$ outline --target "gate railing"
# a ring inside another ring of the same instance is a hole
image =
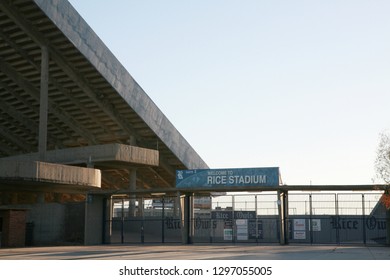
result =
[[[386,244],[386,209],[379,203],[382,193],[297,193],[289,192],[288,197],[287,237],[288,243],[333,244]],[[195,197],[193,213],[190,220],[191,236],[192,243],[276,243],[280,241],[280,220],[278,210],[278,197],[276,193],[257,194],[242,194]],[[127,198],[113,199],[111,203],[111,218],[105,221],[105,240],[109,243],[155,243],[182,242],[182,221],[180,207],[176,197],[164,197],[159,199],[141,198],[131,199]]]

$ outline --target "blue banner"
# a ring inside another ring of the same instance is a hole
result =
[[[183,170],[176,170],[176,188],[207,188],[230,187],[274,187],[279,186],[279,167],[271,167],[269,168],[255,168],[233,169],[205,169]]]

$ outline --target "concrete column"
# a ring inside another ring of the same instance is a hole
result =
[[[106,215],[106,220],[109,221],[106,225],[105,231],[104,242],[110,244],[111,242],[112,233],[113,215],[113,204],[112,197],[110,197],[110,198],[106,200],[106,206],[105,204],[106,210],[105,209]]]
[[[187,194],[181,199],[182,217],[182,243],[185,244],[191,244],[193,241],[194,231],[193,220],[194,216],[193,205],[193,195],[191,194]]]
[[[127,142],[129,142],[127,143],[131,146],[137,146],[137,141],[135,136],[130,136],[130,137]]]
[[[137,216],[139,217],[143,217],[144,215],[144,202],[143,198],[139,198],[137,199],[138,203],[138,207]]]
[[[104,204],[105,200],[104,197],[96,195],[87,195],[90,197],[86,199],[85,208],[85,216],[84,241],[84,245],[98,245],[103,243],[104,237],[104,231],[103,233],[104,225],[103,226],[104,218],[104,209],[105,205]]]
[[[41,70],[40,93],[40,105],[39,128],[39,138],[38,145],[39,157],[40,161],[45,161],[46,157],[47,145],[47,134],[48,112],[48,92],[49,70],[49,55],[47,47],[43,46],[41,49]]]
[[[135,191],[136,189],[136,178],[137,180],[136,169],[134,168],[130,169],[129,170],[129,190],[131,191]],[[136,215],[136,198],[135,194],[130,194],[129,207],[129,217],[135,217]]]
[[[287,191],[278,191],[278,209],[279,213],[280,243],[281,245],[285,245],[288,244],[288,237],[287,239],[288,231],[288,223],[287,219],[288,211],[288,200]]]
[[[92,158],[90,155],[86,164],[86,167],[89,168],[94,168],[94,164],[92,160]]]
[[[180,192],[178,192],[175,198],[174,203],[173,216],[176,218],[180,218],[181,216],[180,212],[181,208],[180,201]]]

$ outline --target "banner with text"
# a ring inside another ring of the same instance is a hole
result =
[[[176,170],[176,188],[205,188],[238,187],[274,187],[279,186],[279,167],[269,167],[267,168],[254,168],[232,169],[205,169],[183,170]]]

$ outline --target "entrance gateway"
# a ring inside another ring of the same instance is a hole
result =
[[[274,238],[282,244],[286,244],[286,236],[287,228],[286,224],[287,210],[287,191],[282,191],[277,188],[280,186],[280,175],[278,167],[267,167],[269,168],[218,169],[176,170],[176,189],[186,193],[187,197],[191,198],[191,192],[194,194],[201,192],[223,192],[246,191],[277,191],[278,218],[274,217]],[[257,241],[264,238],[263,220],[258,220],[257,209],[245,210],[238,210],[233,207],[228,206],[224,208],[217,206],[214,209],[210,208],[210,221],[209,230],[214,232],[210,236],[210,241],[212,241],[212,236],[216,235],[220,237],[223,235],[223,241]],[[195,204],[193,200],[185,205],[185,209],[188,208],[188,214],[185,220],[194,221],[184,225],[188,227],[184,231],[186,236],[188,236],[188,242],[192,242],[196,237],[195,231],[201,227],[202,218],[195,217]],[[205,217],[207,221],[207,213]]]
[[[388,241],[388,212],[380,202],[383,191],[372,192],[372,186],[288,186],[280,184],[279,168],[212,169],[180,170],[176,171],[176,189],[154,190],[154,193],[142,191],[128,193],[126,197],[114,196],[111,200],[112,215],[106,222],[105,243],[278,243],[282,244],[295,243],[322,244],[371,244],[385,245]],[[316,191],[320,190],[332,192],[293,192],[297,190]],[[350,192],[352,190],[366,191],[364,193]],[[350,191],[345,193],[339,191]]]

